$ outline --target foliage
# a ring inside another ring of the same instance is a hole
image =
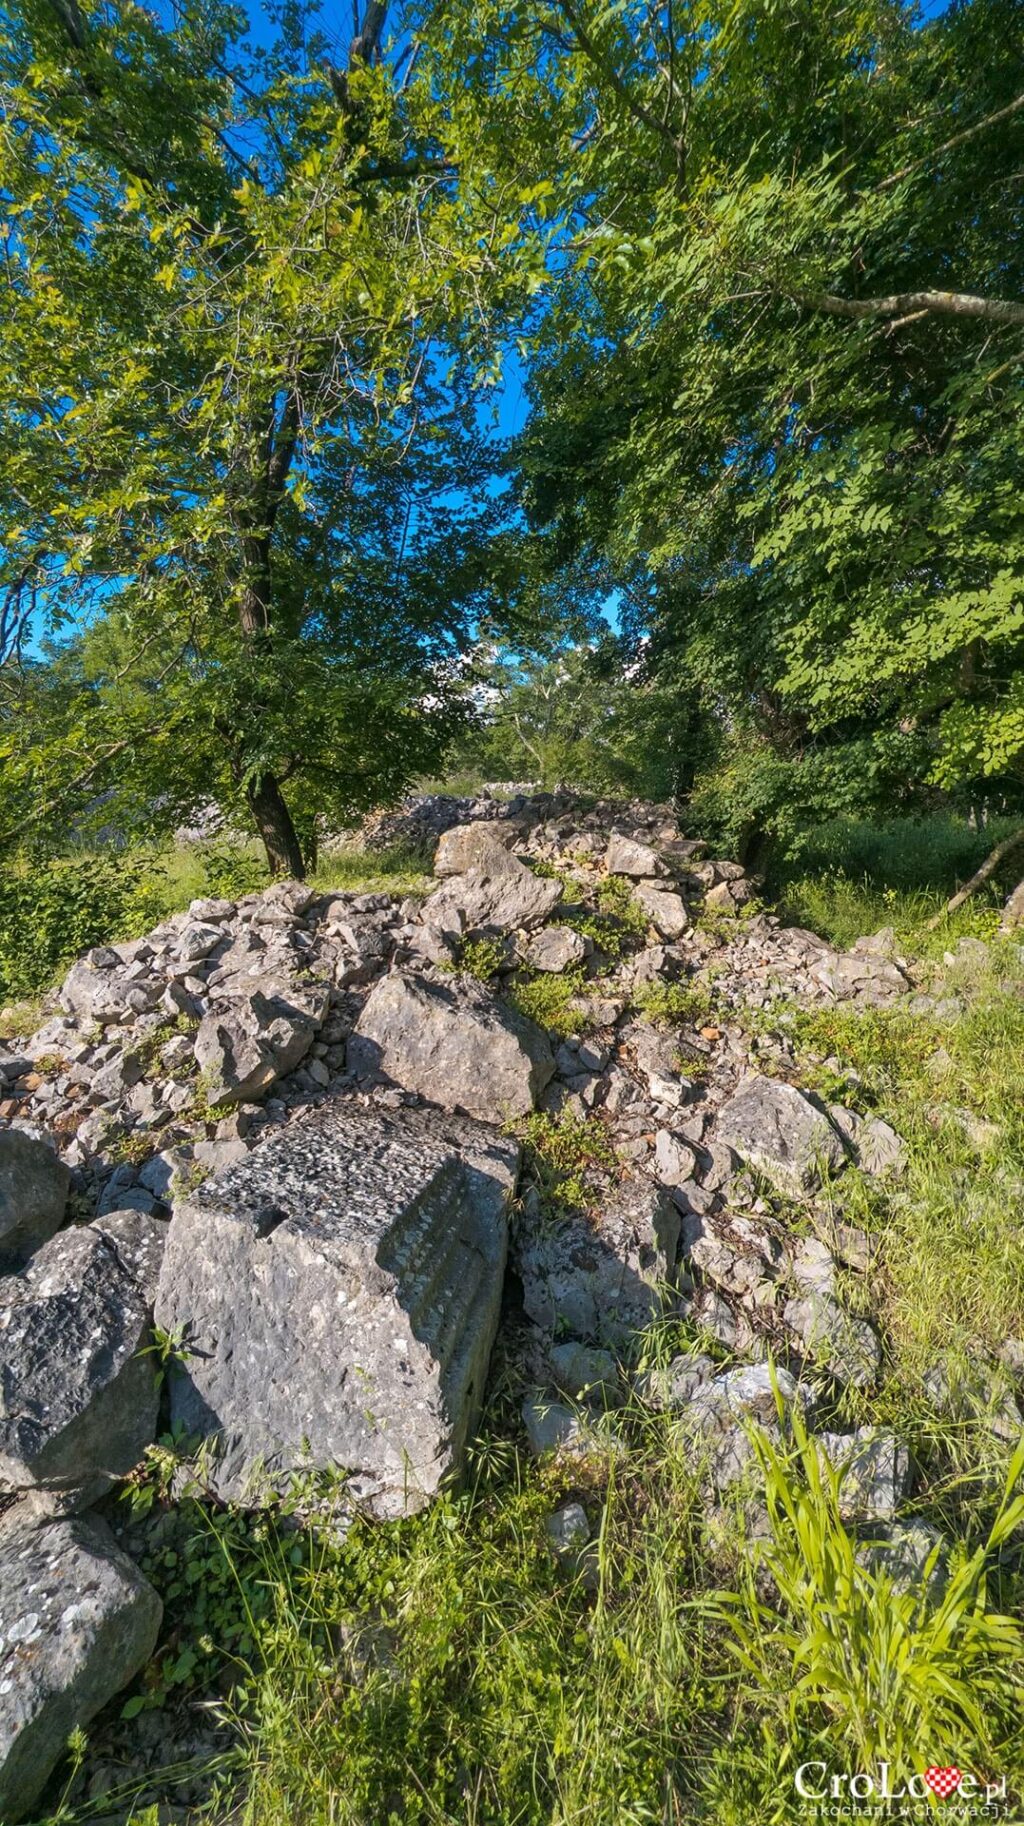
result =
[[[458,969],[482,982],[490,982],[504,969],[508,969],[509,959],[507,949],[498,939],[478,939],[464,942],[460,951]]]
[[[824,9],[804,0],[687,0],[674,6],[565,0],[557,33],[504,32],[504,8],[476,8],[476,37],[533,118],[535,140],[556,176],[566,252],[529,368],[532,414],[516,450],[521,498],[553,577],[616,607],[645,679],[698,713],[698,802],[714,801],[730,838],[790,845],[810,823],[831,815],[934,804],[945,795],[1015,811],[1024,789],[1024,519],[1016,476],[1024,326],[1020,182],[1024,136],[1013,0],[976,0],[922,16],[899,0],[850,0]],[[450,56],[465,54],[462,34],[451,33]]]
[[[42,847],[58,842],[69,820],[112,822],[131,833],[171,829],[211,801],[261,836],[272,869],[302,873],[322,815],[336,824],[401,790],[436,761],[469,713],[459,667],[507,592],[477,525],[499,516],[481,395],[497,379],[493,332],[528,295],[543,256],[544,198],[496,176],[479,150],[480,122],[443,101],[427,53],[381,42],[387,7],[365,4],[341,70],[322,31],[286,9],[270,46],[253,46],[244,17],[225,0],[195,0],[176,10],[172,30],[125,0],[70,8],[36,0],[8,15],[0,56],[0,177],[7,204],[0,453],[0,748],[4,761],[0,840],[29,831]]]
[[[585,1210],[593,1206],[597,1195],[591,1174],[594,1169],[610,1173],[618,1166],[615,1151],[603,1122],[596,1116],[581,1118],[566,1111],[556,1118],[538,1112],[526,1118],[519,1132],[526,1144],[530,1169],[545,1206],[554,1213],[567,1209]]]
[[[560,973],[538,972],[531,975],[519,972],[506,992],[508,1001],[522,1014],[558,1037],[564,1038],[579,1032],[583,1019],[577,1000],[586,993],[586,981],[578,971],[569,970]]]
[[[748,1563],[738,1605],[726,1609],[742,1669],[787,1716],[785,1767],[797,1746],[818,1735],[860,1769],[887,1760],[898,1780],[918,1773],[923,1745],[956,1746],[957,1760],[965,1766],[991,1767],[1016,1723],[1024,1676],[1024,1639],[1018,1621],[990,1606],[988,1583],[1000,1550],[1024,1521],[1024,1440],[1009,1465],[1003,1498],[985,1539],[953,1569],[941,1597],[931,1588],[940,1549],[934,1548],[919,1583],[904,1591],[868,1564],[839,1517],[842,1476],[821,1458],[798,1411],[793,1414],[794,1454],[755,1431],[753,1439],[767,1501],[771,1537],[757,1567]],[[758,1597],[757,1570],[769,1576],[780,1601],[770,1608]]]
[[[566,782],[589,792],[635,795],[662,801],[690,782],[692,729],[685,696],[644,677],[625,641],[607,631],[560,647],[553,657],[500,653],[478,661],[477,671],[484,704],[480,727],[455,752],[455,764],[472,760],[483,779],[532,779],[548,790]]]
[[[0,998],[29,995],[47,988],[72,960],[92,946],[140,934],[160,917],[160,896],[148,855],[106,855],[58,857],[40,865],[14,861],[0,876]]]
[[[645,1019],[659,1026],[694,1024],[711,1013],[711,996],[703,984],[689,984],[652,982],[640,986],[632,996],[633,1005]]]

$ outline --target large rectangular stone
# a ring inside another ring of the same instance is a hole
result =
[[[190,1355],[171,1372],[172,1418],[211,1442],[209,1477],[223,1497],[258,1500],[261,1483],[280,1488],[300,1468],[333,1467],[349,1472],[352,1495],[378,1515],[394,1515],[420,1508],[458,1466],[481,1399],[499,1314],[507,1241],[507,1211],[519,1162],[517,1145],[466,1119],[423,1110],[392,1114],[350,1101],[329,1104],[295,1123],[197,1190],[174,1214],[157,1297],[157,1323],[169,1332],[183,1331]]]

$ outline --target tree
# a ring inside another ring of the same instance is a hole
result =
[[[1020,419],[1024,373],[1024,103],[1017,6],[1010,0],[965,0],[924,24],[899,0],[848,0],[828,8],[803,0],[677,0],[673,6],[564,0],[551,12],[536,7],[508,56],[515,71],[529,66],[536,114],[561,125],[560,174],[565,265],[531,377],[536,409],[518,450],[524,503],[555,564],[583,562],[622,591],[626,630],[648,638],[649,665],[694,682],[724,729],[733,767],[748,758],[750,828],[786,832],[809,814],[950,795],[1011,805],[1024,801],[1024,514],[1020,484]]]
[[[0,367],[4,411],[0,435],[0,734],[4,763],[0,839],[62,829],[103,795],[151,822],[176,823],[205,798],[252,820],[273,870],[303,874],[302,832],[395,793],[437,757],[463,718],[459,658],[495,606],[478,516],[494,518],[493,459],[479,425],[477,388],[493,371],[496,332],[526,293],[543,256],[535,209],[496,181],[432,79],[428,57],[406,38],[384,55],[385,4],[367,0],[340,70],[303,10],[284,8],[279,41],[268,51],[246,47],[243,18],[224,0],[187,0],[170,33],[128,0],[30,0],[7,28],[1,53],[0,181],[7,205]],[[38,677],[41,628],[62,652],[51,690]]]

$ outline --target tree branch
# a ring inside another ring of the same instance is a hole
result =
[[[791,300],[805,308],[850,319],[887,318],[919,313],[950,316],[1024,326],[1024,304],[1004,299],[990,299],[971,294],[929,290],[896,294],[879,298],[854,300],[827,293],[790,293]]]
[[[629,86],[612,64],[605,59],[581,19],[575,0],[558,0],[561,10],[568,21],[578,45],[600,76],[604,78],[636,121],[648,128],[670,146],[676,166],[678,180],[681,185],[685,177],[686,155],[685,144],[672,133],[666,121],[661,120],[635,97]]]
[[[964,143],[988,128],[1012,116],[1024,106],[1024,94],[1020,94],[1013,102],[985,117],[970,127],[959,132],[880,182],[875,189],[883,191],[895,185],[944,153]]]

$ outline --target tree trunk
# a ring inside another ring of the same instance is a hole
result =
[[[247,802],[266,852],[271,875],[283,875],[300,880],[305,879],[305,864],[293,821],[276,776],[268,771],[249,782],[246,791]]]
[[[927,922],[927,930],[936,929],[946,917],[959,909],[996,871],[1005,858],[1013,853],[1024,844],[1024,828],[1021,828],[997,845],[972,877],[946,904],[942,911]]]

